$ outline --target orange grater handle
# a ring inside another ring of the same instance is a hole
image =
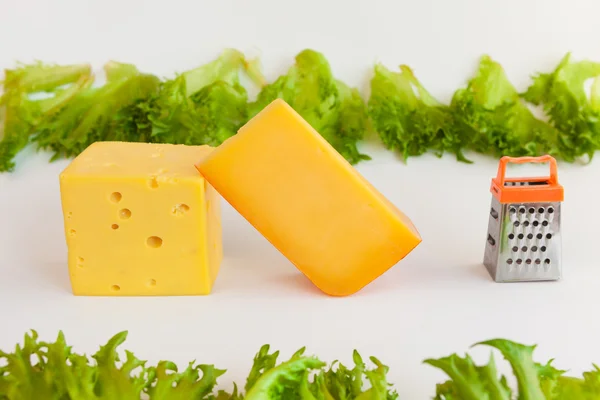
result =
[[[552,156],[548,155],[536,157],[515,157],[505,156],[500,159],[497,176],[496,180],[497,180],[499,186],[504,187],[505,179],[506,167],[508,163],[522,164],[525,163],[550,163],[550,171],[549,184],[554,185],[558,183],[557,172],[557,165],[556,161]]]

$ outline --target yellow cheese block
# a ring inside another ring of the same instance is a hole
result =
[[[118,142],[96,142],[80,154],[60,175],[60,187],[68,254],[68,263],[73,293],[77,295],[135,296],[150,295],[204,295],[210,293],[221,263],[222,253],[220,214],[220,196],[194,168],[194,163],[211,151],[212,147]]]
[[[402,259],[421,242],[421,237],[411,221],[364,178],[323,138],[283,100],[278,99],[270,104],[230,138],[197,163],[196,167],[223,197],[324,293],[334,296],[345,296],[357,292]]]

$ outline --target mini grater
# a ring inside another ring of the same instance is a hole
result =
[[[556,160],[547,154],[541,157],[502,157],[500,161],[497,176],[492,179],[491,188],[492,198],[484,259],[484,264],[493,279],[497,282],[540,281],[557,280],[561,279],[561,235],[560,231],[561,205],[564,195],[563,187],[558,183]],[[542,178],[505,178],[507,163],[550,163],[550,176]]]

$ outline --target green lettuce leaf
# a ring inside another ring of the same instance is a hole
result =
[[[123,113],[133,104],[156,93],[159,87],[160,80],[153,75],[142,73],[133,65],[114,62],[106,63],[104,68],[107,76],[107,83],[100,87],[90,87],[77,93],[63,110],[39,125],[33,139],[41,149],[54,151],[53,161],[59,158],[76,156],[95,141],[128,141],[143,142],[148,141],[148,137],[142,135],[143,131],[124,131],[118,121],[122,120]]]
[[[5,70],[5,78],[3,84],[3,93],[0,100],[0,172],[13,171],[15,166],[14,157],[30,143],[31,137],[40,123],[54,115],[82,90],[91,84],[91,68],[88,64],[60,66],[37,63],[29,65],[21,65],[17,68]],[[36,100],[31,98],[37,94],[45,94],[44,98]]]
[[[227,371],[217,369],[212,365],[196,365],[192,361],[188,366],[185,371],[179,373],[175,364],[169,361],[161,361],[157,367],[151,367],[149,370],[149,387],[147,391],[150,400],[199,399],[207,399],[212,393],[217,384],[217,379]]]
[[[253,364],[246,380],[244,388],[246,392],[255,385],[257,381],[263,374],[272,369],[277,365],[277,360],[279,356],[279,351],[275,351],[272,353],[270,353],[270,347],[267,343],[260,348],[258,352],[255,356],[253,360]]]
[[[428,359],[424,362],[444,371],[451,379],[443,384],[438,386],[435,399],[444,400],[456,399],[469,400],[508,400],[512,399],[512,394],[504,376],[498,377],[495,362],[492,355],[487,365],[481,366],[476,366],[469,355],[462,357],[454,354],[447,357],[436,359]]]
[[[6,365],[0,368],[0,398],[13,399],[32,399],[36,398],[59,399],[62,394],[60,390],[56,390],[58,386],[54,379],[54,374],[52,370],[46,368],[47,364],[47,360],[46,355],[42,346],[38,341],[38,333],[32,330],[31,334],[26,334],[22,346],[17,344],[15,351],[11,353],[0,351],[0,360],[4,361]]]
[[[110,399],[139,400],[143,389],[146,385],[146,380],[143,362],[135,358],[130,352],[126,352],[128,358],[119,366],[117,347],[126,339],[126,331],[116,335],[92,357],[98,362],[94,366],[87,357],[72,353],[61,332],[54,343],[39,342],[37,333],[33,331],[25,336],[24,346],[17,346],[14,353],[0,352],[0,359],[6,360],[6,366],[0,368],[0,399],[5,398],[11,400],[41,399],[56,400],[70,399],[77,400],[106,400]],[[139,367],[141,371],[138,376],[132,375],[132,371]]]
[[[585,61],[571,62],[571,54],[567,53],[552,73],[539,73],[534,76],[532,85],[522,94],[523,98],[535,105],[541,105],[548,116],[552,125],[559,131],[559,143],[561,156],[567,161],[572,162],[586,155],[590,161],[600,145],[600,128],[599,124],[600,110],[600,63]],[[591,95],[588,97],[585,92],[585,82],[589,79],[594,79]]]
[[[329,369],[322,373],[321,390],[325,391],[332,399],[341,400],[345,400],[356,397],[363,392],[364,377],[366,366],[362,358],[358,352],[354,350],[353,354],[354,368],[350,369],[337,361],[333,362]]]
[[[309,386],[315,399],[320,400],[395,400],[399,397],[388,383],[387,380],[388,367],[384,365],[375,357],[370,357],[371,362],[375,365],[375,369],[368,369],[359,353],[355,350],[353,353],[353,359],[355,366],[351,369],[336,361],[327,369],[320,372]],[[369,383],[369,387],[365,388],[365,377]]]
[[[299,53],[295,58],[296,63],[287,72],[272,83],[264,86],[258,95],[256,101],[249,105],[249,119],[254,116],[275,99],[280,98],[287,102],[297,112],[339,152],[350,164],[355,164],[362,160],[370,160],[369,156],[358,151],[357,142],[363,139],[367,130],[368,117],[366,106],[357,89],[349,87],[334,77],[327,60],[322,53],[307,49]]]
[[[16,346],[13,352],[0,351],[0,400],[137,400],[144,398],[157,400],[398,400],[398,395],[387,381],[388,368],[375,357],[369,357],[375,367],[369,369],[357,351],[353,353],[354,368],[349,369],[337,361],[328,366],[316,357],[305,356],[305,348],[301,348],[286,361],[278,363],[279,351],[271,352],[269,345],[264,345],[255,356],[242,393],[234,382],[232,393],[220,388],[216,381],[226,372],[210,364],[197,364],[192,360],[181,373],[173,362],[164,360],[153,366],[148,366],[129,351],[124,351],[125,359],[120,361],[119,348],[128,336],[126,331],[115,335],[91,357],[73,352],[60,331],[55,342],[40,341],[36,332],[25,334],[24,344]],[[600,399],[600,368],[596,366],[580,378],[567,376],[566,371],[555,368],[551,360],[544,365],[533,360],[534,347],[503,339],[494,339],[475,344],[490,346],[501,353],[510,365],[517,383],[514,393],[509,386],[506,377],[499,374],[492,354],[487,364],[477,365],[468,354],[462,357],[455,354],[437,359],[428,359],[424,362],[445,372],[449,379],[437,385],[434,400],[594,400]]]
[[[388,149],[400,151],[405,162],[410,156],[418,156],[430,151],[440,158],[446,151],[455,154],[459,161],[471,163],[463,154],[463,148],[466,143],[465,138],[461,137],[462,131],[456,128],[450,108],[436,100],[422,85],[408,66],[400,65],[400,72],[393,72],[378,63],[374,70],[374,75],[371,81],[371,93],[368,104],[370,117],[377,132]]]
[[[449,376],[450,380],[437,385],[435,400],[509,400],[513,399],[524,400],[590,400],[600,398],[600,370],[596,365],[594,370],[583,374],[583,379],[565,376],[566,371],[557,369],[552,364],[552,360],[543,365],[534,361],[533,354],[536,346],[528,346],[504,339],[494,339],[475,344],[491,346],[499,351],[509,363],[517,382],[517,390],[514,394],[509,387],[505,376],[499,376],[492,353],[488,364],[478,367],[469,356],[461,357],[455,354],[438,359],[428,359],[423,362],[442,370]]]
[[[228,48],[216,60],[192,70],[180,74],[173,79],[162,83],[160,92],[146,102],[138,105],[148,116],[152,141],[166,143],[197,145],[207,144],[216,146],[235,134],[248,118],[248,97],[246,89],[240,83],[240,71],[245,71],[249,64],[241,52]],[[255,70],[250,76],[257,77],[258,72]]]
[[[113,399],[118,398],[124,400],[138,400],[147,384],[147,379],[145,376],[145,362],[138,359],[129,351],[125,351],[126,358],[122,365],[117,365],[120,360],[117,349],[125,340],[127,336],[127,332],[121,332],[113,337],[92,356],[97,362],[94,391],[98,399]],[[131,373],[136,369],[142,370],[137,376]]]
[[[304,356],[305,347],[298,350],[289,360],[277,365],[276,360],[279,353],[275,352],[271,354],[268,353],[269,346],[265,344],[257,355],[245,386],[246,391],[245,400],[312,400],[311,395],[306,389],[305,382],[309,371],[322,368],[326,364],[315,357],[310,357]]]
[[[565,376],[559,376],[555,384],[551,385],[551,390],[548,391],[548,398],[555,400],[591,400],[600,399],[600,368],[594,364],[594,370],[583,373],[583,379]]]
[[[466,141],[465,145],[479,153],[496,157],[509,156],[538,156],[549,154],[557,157],[561,157],[561,150],[558,145],[558,131],[549,124],[536,118],[520,97],[518,92],[508,79],[502,66],[487,56],[482,56],[477,73],[468,83],[467,87],[457,90],[452,99],[450,107],[454,116],[454,120]]]
[[[534,362],[533,357],[533,352],[536,346],[529,346],[502,339],[494,339],[478,343],[478,345],[485,345],[493,347],[500,351],[504,357],[510,364],[517,380],[519,399],[524,400],[544,400],[545,396],[541,388],[540,378],[540,365]]]

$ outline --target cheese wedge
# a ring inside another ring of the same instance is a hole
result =
[[[220,196],[194,168],[194,162],[211,151],[212,147],[118,142],[96,142],[81,153],[60,175],[60,187],[68,254],[68,263],[73,293],[77,295],[130,296],[205,295],[210,293],[221,263],[222,256]]]
[[[412,251],[422,240],[411,221],[364,178],[317,132],[283,100],[276,99],[238,131],[239,132],[196,163],[196,168],[227,201],[324,293],[334,296],[345,296],[355,293],[385,272]]]

